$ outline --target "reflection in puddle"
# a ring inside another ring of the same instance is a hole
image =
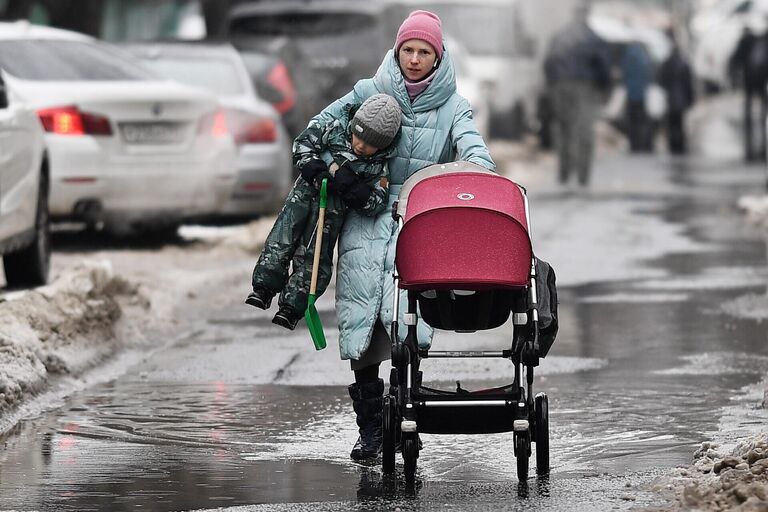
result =
[[[272,346],[270,355],[287,359],[281,384],[301,382],[304,386],[257,384],[232,377],[232,355],[220,341],[241,339],[250,321],[211,321],[215,332],[181,346],[189,374],[169,371],[161,354],[141,368],[144,372],[93,388],[69,402],[68,407],[21,427],[0,453],[2,476],[0,491],[4,507],[47,510],[179,510],[255,504],[253,510],[426,510],[482,510],[518,507],[533,510],[584,510],[598,508],[594,498],[599,495],[603,509],[626,509],[642,504],[642,491],[632,488],[633,501],[625,500],[627,486],[649,481],[654,472],[688,462],[696,446],[718,429],[733,436],[765,424],[766,410],[744,407],[761,399],[752,385],[768,371],[764,329],[756,329],[754,321],[720,314],[720,305],[766,281],[767,272],[761,268],[704,267],[697,273],[695,254],[679,260],[687,272],[682,277],[586,286],[564,290],[560,312],[565,324],[557,344],[536,372],[536,389],[550,395],[551,477],[518,484],[511,434],[423,436],[424,448],[419,459],[416,488],[405,487],[399,456],[397,477],[385,479],[377,468],[351,463],[348,453],[358,434],[345,388],[335,381],[313,373],[316,360],[308,357],[294,361],[295,350]],[[426,382],[467,381],[466,385],[494,385],[512,373],[509,361],[426,361],[422,364]],[[262,320],[251,326],[267,343],[271,332]],[[254,363],[247,360],[238,371],[252,373]],[[445,337],[446,343],[465,344],[464,337]],[[673,271],[659,266],[655,275]]]
[[[661,279],[655,279],[645,280],[636,284],[634,288],[643,289],[666,290],[712,290],[732,288],[757,287],[765,288],[765,284],[768,280],[768,268],[762,267],[708,267],[701,272],[693,275],[680,276]]]
[[[689,300],[689,294],[677,294],[651,293],[641,294],[617,293],[615,294],[607,295],[591,296],[583,298],[579,298],[578,301],[584,303],[654,303],[677,302],[681,302]]]
[[[663,375],[707,375],[752,374],[757,376],[765,374],[768,367],[768,356],[760,356],[753,354],[725,352],[716,352],[691,355],[680,357],[687,363],[683,366],[661,370],[654,372]]]
[[[141,380],[121,381],[99,388],[70,407],[65,424],[28,426],[4,453],[4,471],[0,494],[14,498],[14,507],[65,510],[97,510],[116,499],[127,509],[142,504],[175,509],[257,502],[314,501],[321,495],[342,500],[360,499],[360,492],[376,501],[387,495],[378,467],[362,469],[347,457],[357,435],[353,416],[342,389],[275,386],[235,386],[213,381],[205,386],[151,383]],[[687,459],[699,431],[711,428],[711,411],[725,402],[718,394],[699,391],[709,377],[680,380],[666,375],[647,387],[627,386],[625,382],[590,384],[585,373],[549,375],[545,386],[551,397],[551,453],[553,478],[582,477],[608,471],[625,472],[648,467],[649,461],[673,463]],[[418,478],[445,494],[448,483],[465,486],[510,486],[517,478],[510,434],[481,435],[423,435],[424,449],[419,460]],[[30,485],[47,491],[36,497],[22,491]],[[677,414],[670,412],[684,398],[687,406]],[[401,488],[395,485],[394,495],[402,499]]]

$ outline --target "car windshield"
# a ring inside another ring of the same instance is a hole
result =
[[[247,51],[240,51],[240,55],[244,63],[247,70],[252,74],[256,74],[268,72],[275,64],[275,57],[259,53]]]
[[[240,77],[234,64],[228,60],[212,58],[193,58],[165,57],[144,60],[146,65],[156,72],[181,83],[206,89],[220,96],[234,96],[243,94],[244,90]]]
[[[12,75],[22,79],[48,81],[85,81],[149,80],[158,79],[156,75],[142,67],[140,63],[129,55],[106,45],[84,41],[54,40],[2,40],[0,44],[0,67]]]
[[[331,37],[335,34],[348,33],[367,30],[375,25],[375,17],[361,13],[315,12],[285,13],[256,15],[234,20],[231,29],[234,33],[260,36],[265,37],[279,36],[316,37],[320,36]]]

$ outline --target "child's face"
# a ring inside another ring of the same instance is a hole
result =
[[[354,134],[352,134],[352,148],[356,155],[364,157],[368,157],[374,155],[379,149],[363,141]]]

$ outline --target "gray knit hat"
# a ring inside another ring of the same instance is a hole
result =
[[[386,94],[376,94],[365,100],[354,115],[352,122],[352,133],[357,136],[363,141],[379,149],[384,149],[392,143],[400,128],[401,120],[401,110],[397,101],[392,97]]]

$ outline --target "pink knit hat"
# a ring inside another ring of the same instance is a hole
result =
[[[397,53],[404,42],[413,39],[420,39],[430,44],[434,49],[438,59],[441,58],[443,51],[441,21],[437,15],[431,12],[423,10],[415,10],[402,22],[397,34],[395,48]]]

